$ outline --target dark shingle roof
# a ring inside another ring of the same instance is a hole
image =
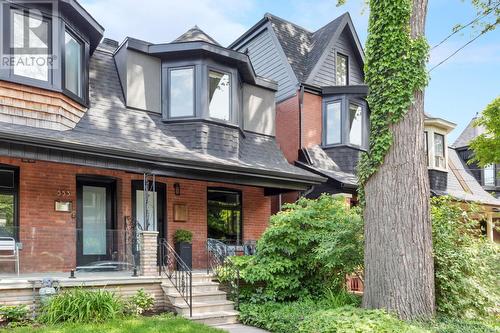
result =
[[[349,13],[345,13],[321,28],[314,32],[311,32],[306,29],[288,21],[268,13],[265,15],[269,20],[287,58],[295,74],[300,82],[304,82],[320,58],[331,39],[340,27],[344,18]]]
[[[98,48],[92,57],[90,63],[90,107],[74,129],[65,131],[59,131],[5,123],[0,123],[0,133],[12,135],[21,135],[27,139],[38,139],[80,146],[84,149],[88,147],[107,149],[119,154],[125,152],[176,160],[186,164],[205,162],[223,167],[244,169],[250,172],[257,172],[265,175],[269,172],[276,172],[284,177],[321,180],[321,178],[288,163],[279,149],[274,138],[257,134],[245,132],[239,136],[239,152],[235,157],[229,158],[206,153],[189,148],[178,140],[169,128],[162,120],[161,114],[131,109],[126,107],[111,49],[107,48]]]
[[[453,145],[454,148],[461,148],[469,146],[470,141],[476,137],[484,133],[484,128],[480,126],[476,127],[474,123],[477,118],[478,117],[474,117],[467,126],[464,130],[455,141]]]
[[[220,45],[217,41],[207,34],[197,26],[195,25],[194,27],[190,29],[180,36],[173,41],[173,43],[178,42],[183,42],[202,41],[210,43],[215,45],[220,46]]]
[[[357,186],[357,177],[355,174],[343,171],[340,168],[326,153],[320,146],[316,145],[309,148],[304,148],[307,152],[309,159],[308,167],[314,170],[327,177],[331,178],[344,184],[352,185],[353,186]]]

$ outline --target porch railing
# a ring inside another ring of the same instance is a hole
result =
[[[239,296],[240,274],[239,270],[228,257],[236,255],[234,248],[229,246],[218,240],[209,238],[206,243],[207,247],[207,274],[214,274],[222,285],[226,290],[227,294],[231,300],[235,302],[236,309],[239,309]]]
[[[167,277],[189,307],[190,317],[192,317],[192,270],[180,257],[166,239],[159,239],[159,249],[158,253],[159,257],[159,272],[160,276],[165,276]]]

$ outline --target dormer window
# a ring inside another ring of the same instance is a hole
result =
[[[182,68],[171,68],[169,71],[169,84],[168,101],[169,117],[172,118],[193,117],[195,114],[194,102],[195,98],[195,89],[194,85],[195,81],[194,67],[184,67]]]
[[[342,145],[347,145],[363,149],[367,148],[368,128],[367,102],[359,98],[351,97],[347,95],[336,97],[324,98],[324,108],[323,146]]]
[[[209,70],[209,117],[227,121],[231,120],[230,119],[231,85],[230,74]]]
[[[484,178],[483,185],[486,186],[495,186],[495,179],[496,177],[495,166],[492,164],[489,165],[484,167],[484,171],[483,169],[484,174]]]
[[[434,166],[442,169],[446,168],[445,153],[445,144],[444,135],[438,134],[439,133],[434,133]]]
[[[336,84],[344,86],[344,85],[348,85],[348,57],[345,55],[340,53],[336,53]]]
[[[84,69],[83,67],[84,45],[78,38],[69,31],[65,31],[64,64],[64,88],[81,99],[83,96],[83,73]]]

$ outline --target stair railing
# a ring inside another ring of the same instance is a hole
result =
[[[159,239],[159,272],[160,276],[166,276],[178,292],[189,307],[190,318],[192,315],[192,270],[180,257],[166,239]]]
[[[207,240],[207,275],[212,274],[216,276],[218,280],[228,288],[227,293],[230,299],[235,302],[236,309],[239,309],[239,296],[240,274],[239,270],[228,257],[233,256],[236,254],[235,248],[229,246],[218,240],[209,238]]]

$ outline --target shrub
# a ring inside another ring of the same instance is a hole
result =
[[[184,242],[187,243],[191,243],[193,235],[191,231],[186,230],[182,229],[177,229],[174,234],[174,239],[175,243],[180,243]]]
[[[478,318],[499,313],[500,299],[499,289],[497,285],[500,274],[500,253],[498,247],[478,234],[479,224],[473,218],[477,218],[478,212],[472,207],[467,211],[447,197],[432,198],[433,244],[434,248],[435,280],[437,310],[442,314],[459,318],[465,317],[472,318]]]
[[[357,210],[347,208],[341,198],[334,198],[330,195],[322,195],[319,199],[313,200],[302,198],[295,203],[286,205],[283,211],[271,217],[270,225],[258,241],[256,254],[240,265],[240,277],[247,283],[254,285],[255,293],[252,300],[294,300],[305,296],[322,294],[326,288],[343,289],[345,282],[345,276],[359,269],[363,261],[363,225],[362,220]]]
[[[112,292],[104,290],[91,290],[80,288],[75,288],[66,290],[54,296],[44,305],[41,308],[39,320],[43,323],[50,324],[54,324],[60,322],[73,322],[77,323],[94,322],[101,322],[115,318],[123,314],[124,304],[121,299]]]
[[[304,319],[299,325],[298,332],[303,333],[327,333],[331,332],[376,333],[382,332],[389,333],[428,333],[429,331],[423,328],[416,327],[397,319],[383,311],[379,310],[367,310],[351,307],[342,307],[336,309],[320,311],[314,313]]]
[[[145,291],[141,288],[141,289],[137,290],[136,294],[129,299],[127,312],[137,315],[141,315],[146,311],[148,311],[152,309],[154,305],[154,297]]]
[[[486,322],[482,322],[477,320],[473,321],[469,320],[448,318],[446,317],[439,317],[436,321],[424,324],[422,326],[436,333],[496,333],[500,332],[500,323],[490,324]]]
[[[14,306],[0,306],[0,319],[3,320],[7,321],[9,323],[23,323],[28,321],[29,319],[29,310],[28,306],[24,305],[18,305]]]

